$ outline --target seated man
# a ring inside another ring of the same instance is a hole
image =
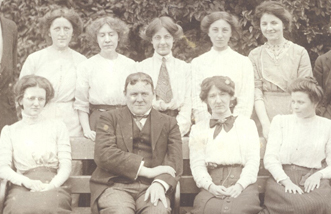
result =
[[[103,113],[99,119],[96,131],[95,158],[97,169],[93,172],[90,183],[91,193],[91,205],[93,214],[123,213],[127,214],[142,213],[159,214],[171,212],[169,196],[174,189],[182,173],[182,148],[181,135],[175,118],[160,113],[152,108],[152,103],[154,96],[154,88],[152,80],[150,76],[144,73],[137,73],[131,74],[126,78],[124,93],[127,103],[127,107]]]

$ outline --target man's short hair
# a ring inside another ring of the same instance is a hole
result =
[[[136,72],[138,73],[133,73],[129,75],[126,79],[125,84],[124,91],[125,95],[127,91],[127,87],[130,83],[130,85],[134,85],[138,82],[145,82],[147,84],[151,85],[151,87],[154,94],[154,85],[152,79],[148,74],[141,72]]]

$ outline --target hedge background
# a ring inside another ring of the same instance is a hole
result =
[[[144,41],[139,37],[139,33],[147,23],[157,16],[167,15],[173,18],[177,23],[183,27],[185,37],[175,43],[173,50],[174,56],[189,62],[195,57],[206,51],[211,47],[211,43],[207,35],[200,31],[200,21],[204,16],[212,11],[224,10],[236,15],[239,19],[242,27],[242,31],[238,38],[232,39],[230,46],[234,49],[243,54],[248,56],[249,51],[265,42],[264,38],[259,29],[252,26],[252,19],[254,12],[254,8],[264,0],[5,0],[2,4],[0,11],[7,17],[15,21],[18,26],[19,35],[18,42],[18,55],[19,59],[18,68],[19,70],[29,54],[47,46],[46,41],[42,38],[40,30],[39,19],[55,5],[65,6],[70,8],[74,8],[80,15],[84,23],[84,30],[95,18],[106,15],[111,15],[119,18],[128,24],[130,28],[130,43],[118,51],[135,60],[140,61],[152,55],[153,51],[152,45]],[[291,33],[286,33],[286,38],[298,44],[304,46],[308,51],[313,64],[317,56],[331,49],[330,28],[331,0],[282,0],[293,16],[293,25]],[[88,41],[87,35],[84,33],[74,39],[69,46],[88,57],[98,53],[98,48],[92,47]]]

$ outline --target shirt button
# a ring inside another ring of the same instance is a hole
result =
[[[226,207],[224,207],[225,210],[229,210],[228,209],[227,205]]]
[[[234,175],[229,176],[232,178],[234,178]]]

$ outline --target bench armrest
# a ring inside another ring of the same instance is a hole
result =
[[[4,206],[5,199],[6,195],[7,187],[7,182],[8,184],[7,180],[1,180],[0,185],[0,214],[2,214]]]
[[[178,180],[174,194],[173,203],[173,205],[172,214],[179,214],[180,212],[180,183]]]

